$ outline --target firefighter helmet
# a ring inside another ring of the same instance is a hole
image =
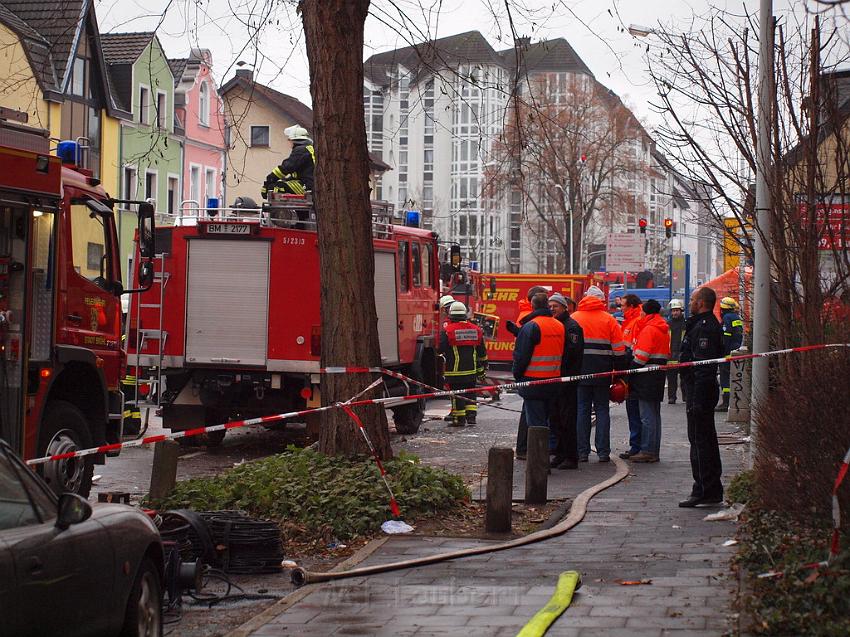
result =
[[[293,141],[303,139],[309,139],[309,134],[307,130],[303,127],[298,125],[294,125],[284,129],[284,133],[289,140]]]
[[[625,401],[628,396],[628,386],[625,380],[621,379],[618,379],[611,385],[609,393],[611,402],[621,403]]]
[[[467,308],[463,303],[458,301],[454,301],[451,305],[449,309],[449,317],[455,319],[467,319]]]
[[[450,295],[444,295],[439,299],[438,304],[440,309],[444,309],[448,306],[455,302],[455,299]]]
[[[730,297],[724,297],[720,302],[720,309],[738,310],[738,302],[734,298]]]
[[[684,304],[682,300],[678,299],[674,299],[670,301],[669,305],[669,309],[671,310],[676,309],[683,310],[684,308]]]

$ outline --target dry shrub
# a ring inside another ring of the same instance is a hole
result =
[[[788,355],[776,368],[775,387],[766,406],[758,414],[758,448],[755,461],[758,502],[765,507],[783,512],[796,519],[810,523],[827,523],[831,515],[831,493],[836,475],[850,443],[850,347]],[[850,529],[850,479],[840,489],[843,528]],[[845,332],[845,338],[831,342],[850,342]]]

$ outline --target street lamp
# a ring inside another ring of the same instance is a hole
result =
[[[654,33],[655,33],[655,29],[650,27],[642,26],[643,25],[630,24],[628,28],[628,33],[636,37],[646,37]]]
[[[570,274],[574,273],[574,265],[573,252],[574,240],[573,227],[574,229],[573,220],[574,215],[571,207],[569,210],[569,217],[570,229],[569,236],[570,244],[569,248],[570,268]],[[553,186],[561,191],[565,212],[568,208],[567,192],[562,185],[555,183]]]

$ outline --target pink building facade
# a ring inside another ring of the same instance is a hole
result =
[[[190,202],[196,202],[204,208],[210,198],[216,198],[221,206],[225,206],[223,187],[223,173],[225,169],[225,128],[222,105],[211,73],[212,59],[209,51],[205,49],[192,49],[189,58],[170,60],[175,79],[175,129],[179,126],[184,135],[183,167],[181,193],[184,207],[191,207]],[[179,209],[179,201],[175,207]]]

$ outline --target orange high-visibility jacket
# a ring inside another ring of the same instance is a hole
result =
[[[640,327],[633,351],[633,360],[635,364],[640,366],[649,365],[665,365],[670,357],[670,342],[669,327],[666,321],[658,314],[651,314],[644,317],[639,323]]]
[[[641,318],[642,311],[640,307],[633,308],[629,308],[624,311],[624,316],[621,328],[623,336],[623,340],[626,347],[633,348],[637,337],[637,325]]]
[[[585,343],[581,374],[608,372],[625,367],[625,348],[621,329],[615,318],[608,312],[604,300],[591,296],[587,296],[580,300],[577,311],[570,316],[582,327]],[[581,385],[603,385],[610,384],[611,378],[603,378],[580,381]]]
[[[525,376],[536,378],[554,378],[560,376],[561,362],[564,350],[565,338],[565,328],[563,323],[552,317],[538,316],[531,320],[538,326],[540,333],[540,341],[534,348],[529,364],[525,371]]]

